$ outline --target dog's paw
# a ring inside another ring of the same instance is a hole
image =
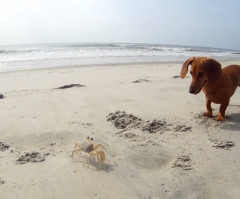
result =
[[[217,118],[216,119],[218,122],[225,121],[225,117],[220,114],[219,114]]]
[[[213,117],[212,113],[207,111],[205,113],[204,111],[204,116],[211,117]]]

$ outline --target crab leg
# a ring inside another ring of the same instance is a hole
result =
[[[79,147],[78,149],[74,149],[72,153],[72,159],[74,154],[74,153],[78,151],[80,152],[80,156],[81,154],[81,149]]]

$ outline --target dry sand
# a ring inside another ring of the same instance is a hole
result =
[[[169,198],[215,198],[219,199],[234,198],[240,198],[240,101],[240,88],[236,91],[227,110],[227,121],[220,123],[202,116],[205,109],[205,100],[203,92],[196,96],[188,94],[188,90],[191,79],[187,78],[183,80],[178,77],[181,69],[181,64],[166,63],[159,64],[125,65],[63,68],[13,72],[0,74],[0,92],[5,96],[0,101],[1,118],[0,123],[0,199],[52,198],[65,199],[90,199],[123,199],[134,198],[138,199]],[[88,169],[86,159],[78,155],[73,160],[71,155],[75,142],[83,140],[87,136],[93,137],[96,143],[102,143],[106,148],[106,160],[103,169],[99,170],[96,163],[92,162]],[[54,89],[69,84],[77,84],[64,89]],[[214,105],[214,115],[216,116],[219,105]],[[222,62],[224,67],[228,62]]]

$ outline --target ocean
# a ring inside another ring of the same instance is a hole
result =
[[[0,46],[0,71],[6,71],[28,69],[32,69],[67,66],[78,66],[105,65],[123,64],[132,63],[150,63],[173,62],[183,61],[193,56],[205,56],[214,58],[218,60],[240,59],[240,50],[221,49],[217,48],[171,45],[149,44],[114,43],[67,43],[65,44],[43,44],[21,45],[16,45]]]

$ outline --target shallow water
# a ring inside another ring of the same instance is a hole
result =
[[[67,44],[42,44],[22,45],[0,46],[0,71],[43,68],[65,66],[97,65],[108,64],[133,63],[156,62],[170,62],[183,61],[192,56],[205,56],[212,57],[218,60],[236,59],[240,59],[240,50],[219,49],[215,48],[198,47],[171,45],[147,44],[134,44],[126,43],[122,44],[120,43],[116,44],[110,43],[106,44],[102,43],[101,44],[87,43],[69,43]]]

